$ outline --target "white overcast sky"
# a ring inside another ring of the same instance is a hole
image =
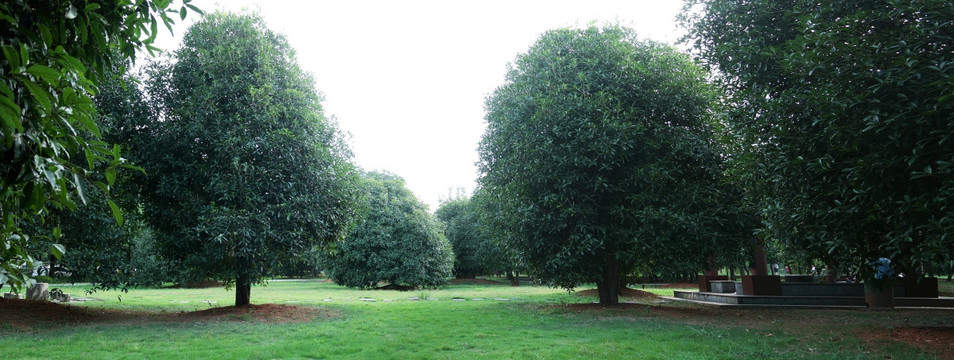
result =
[[[546,30],[562,27],[615,22],[635,29],[638,36],[672,44],[682,35],[674,19],[682,5],[682,0],[576,1],[421,1],[193,0],[193,4],[209,13],[217,10],[241,12],[245,9],[258,12],[271,29],[285,35],[296,52],[299,65],[315,77],[318,90],[324,94],[326,115],[335,117],[341,129],[348,133],[356,164],[366,170],[387,170],[404,178],[409,188],[434,211],[440,200],[460,187],[470,194],[476,185],[478,156],[477,147],[485,127],[483,105],[485,97],[503,82],[507,64],[524,51]],[[179,45],[177,39],[165,38],[158,45],[170,51]],[[175,37],[180,37],[196,16],[192,16],[175,28]]]

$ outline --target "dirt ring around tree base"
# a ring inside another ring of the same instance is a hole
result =
[[[125,323],[208,322],[251,321],[266,323],[282,323],[305,322],[323,318],[337,318],[341,314],[334,310],[318,307],[276,304],[261,304],[242,307],[226,306],[186,312],[156,312],[95,308],[55,303],[46,301],[0,299],[0,330],[7,327],[23,331],[33,331],[65,325],[74,325],[116,323]]]

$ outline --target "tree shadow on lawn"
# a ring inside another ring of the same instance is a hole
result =
[[[252,305],[245,307],[218,307],[188,312],[157,312],[92,308],[35,300],[0,299],[0,328],[8,327],[18,331],[36,331],[66,325],[79,325],[117,323],[179,323],[233,321],[248,321],[264,323],[278,323],[305,322],[320,318],[334,318],[341,315],[337,311],[315,307],[275,304]]]
[[[670,322],[704,326],[724,327],[733,326],[755,331],[754,336],[773,336],[773,332],[780,330],[805,337],[830,341],[841,341],[848,337],[856,337],[875,349],[881,350],[895,342],[911,346],[940,359],[954,359],[954,309],[902,309],[880,310],[856,309],[801,309],[779,308],[722,308],[681,302],[663,303],[656,294],[632,289],[622,289],[620,296],[621,304],[614,306],[591,303],[556,305],[546,305],[551,309],[561,308],[572,313],[584,313],[603,318],[626,317],[637,317],[658,319]],[[580,296],[598,296],[595,289],[578,292]]]

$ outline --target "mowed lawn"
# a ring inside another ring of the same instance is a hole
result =
[[[197,289],[134,289],[128,292],[99,292],[88,296],[104,300],[73,304],[117,315],[119,320],[59,324],[42,323],[27,327],[8,323],[0,312],[0,344],[4,358],[107,359],[167,358],[176,359],[326,359],[348,358],[365,359],[736,359],[744,358],[813,359],[912,359],[951,356],[936,346],[916,346],[891,337],[900,328],[951,330],[954,311],[897,310],[893,311],[835,310],[719,309],[655,298],[626,299],[637,303],[618,308],[605,308],[591,304],[597,299],[540,286],[454,285],[437,290],[410,291],[352,290],[322,281],[286,281],[252,288],[252,304],[281,304],[319,308],[318,313],[295,322],[270,322],[246,315],[207,319],[194,317],[167,319],[173,314],[231,305],[234,292],[219,288]],[[85,298],[82,287],[61,287],[67,293]],[[659,289],[652,292],[670,296],[673,290]]]

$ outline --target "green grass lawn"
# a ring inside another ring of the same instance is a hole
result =
[[[26,330],[5,324],[0,313],[0,345],[6,358],[75,358],[130,359],[153,358],[194,359],[352,358],[361,359],[733,359],[745,358],[832,359],[934,358],[914,348],[891,340],[869,343],[855,335],[868,329],[888,332],[890,326],[951,324],[951,312],[923,317],[919,322],[910,320],[918,312],[789,310],[724,310],[656,299],[643,299],[641,304],[609,309],[591,305],[597,299],[539,286],[448,286],[441,289],[404,292],[376,290],[351,290],[323,281],[288,281],[252,288],[252,304],[287,304],[318,307],[336,314],[294,323],[269,323],[240,318],[227,321],[149,321],[150,316],[231,305],[234,292],[220,288],[200,289],[135,289],[127,293],[100,292],[89,295],[104,301],[90,301],[75,306],[148,313],[139,320],[99,323],[36,326]],[[60,286],[67,293],[83,297],[85,288]],[[651,289],[655,294],[672,295],[672,289]],[[424,301],[411,301],[410,297],[429,298]]]

